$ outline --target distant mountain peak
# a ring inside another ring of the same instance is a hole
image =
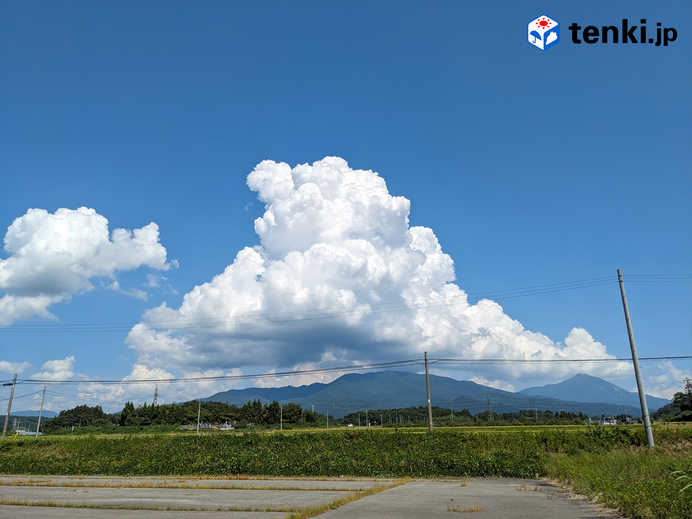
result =
[[[619,405],[623,407],[623,413],[627,407],[634,407],[639,408],[639,393],[628,391],[610,382],[588,374],[579,373],[563,382],[536,387],[532,387],[521,390],[519,394],[547,397],[566,400],[575,400],[581,402],[599,402]],[[656,409],[665,405],[670,401],[647,395],[647,401],[651,409]]]
[[[593,416],[602,414],[617,415],[622,407],[628,414],[636,415],[638,396],[603,380],[586,374],[579,374],[559,384],[551,384],[514,393],[486,386],[470,381],[461,381],[438,375],[430,375],[431,397],[433,405],[459,410],[466,408],[474,414],[487,410],[487,399],[490,398],[495,412],[511,412],[535,408],[589,413]],[[265,404],[275,400],[283,404],[292,402],[320,413],[328,413],[337,418],[349,413],[368,409],[391,409],[426,405],[425,375],[401,371],[381,371],[377,372],[346,374],[327,384],[319,383],[295,387],[291,386],[272,388],[249,388],[222,392],[199,400],[224,402],[241,406],[251,400],[259,399]],[[668,401],[649,397],[651,410],[664,406]]]

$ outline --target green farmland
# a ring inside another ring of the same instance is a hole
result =
[[[0,473],[34,475],[186,476],[269,476],[316,477],[338,476],[431,478],[436,477],[504,477],[525,478],[550,477],[609,506],[619,508],[630,517],[692,517],[692,460],[692,428],[655,428],[656,449],[647,449],[643,427],[577,427],[524,427],[436,429],[432,435],[421,429],[342,429],[261,433],[251,432],[235,433],[75,436],[8,439],[0,445]]]

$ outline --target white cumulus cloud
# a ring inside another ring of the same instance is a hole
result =
[[[254,222],[262,246],[243,248],[224,272],[187,293],[179,309],[162,306],[149,310],[128,335],[127,344],[139,355],[139,362],[153,369],[188,370],[230,369],[245,366],[323,366],[364,361],[422,358],[424,350],[432,357],[478,359],[549,360],[614,357],[584,329],[574,328],[562,342],[555,342],[544,335],[524,329],[521,323],[506,315],[500,305],[488,299],[470,305],[465,292],[455,284],[454,260],[444,252],[432,229],[409,225],[410,200],[390,194],[383,178],[373,171],[352,170],[342,158],[328,157],[320,161],[295,167],[271,161],[262,162],[247,176],[247,184],[265,205],[265,213]],[[492,380],[495,387],[509,387],[502,380],[540,377],[547,379],[563,378],[588,369],[597,376],[625,376],[631,370],[627,364],[617,362],[590,366],[570,364],[518,364],[483,367],[483,380]]]
[[[12,362],[0,360],[0,373],[7,373],[20,374],[24,371],[32,366],[31,362],[26,361],[21,363],[16,362]]]
[[[646,394],[672,400],[675,393],[683,391],[684,382],[684,378],[692,375],[691,371],[684,371],[677,368],[669,361],[659,363],[655,366],[644,368],[644,386]],[[637,392],[636,386],[630,391]]]
[[[32,375],[32,379],[40,380],[63,381],[71,379],[75,374],[73,371],[75,360],[75,356],[70,356],[63,359],[45,361],[41,369],[44,371]]]
[[[50,305],[68,299],[74,294],[92,289],[91,277],[112,277],[116,271],[130,270],[145,266],[160,270],[167,270],[171,264],[166,264],[166,250],[159,242],[158,226],[153,222],[136,230],[116,229],[109,234],[107,219],[92,209],[83,207],[76,210],[58,209],[53,215],[42,209],[31,209],[11,224],[4,238],[4,249],[9,258],[0,260],[0,289],[6,293],[0,300],[0,325],[6,325],[33,317],[53,318],[48,309]],[[121,290],[114,279],[110,286],[135,298],[146,299],[146,293],[138,289]]]

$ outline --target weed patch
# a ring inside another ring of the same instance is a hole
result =
[[[682,519],[692,517],[692,492],[687,488],[685,480],[679,478],[678,474],[692,472],[692,457],[686,456],[674,457],[659,453],[655,452],[615,452],[604,454],[587,454],[579,456],[554,456],[549,459],[546,466],[547,473],[568,486],[576,493],[582,494],[606,506],[617,508],[629,517],[640,518]]]

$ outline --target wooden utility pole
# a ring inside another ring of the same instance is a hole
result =
[[[36,439],[38,439],[39,432],[41,420],[42,412],[44,401],[46,389],[46,386],[44,386],[41,405],[39,414],[36,432]]]
[[[429,426],[429,432],[433,433],[433,422],[431,406],[430,386],[429,379],[429,372],[427,352],[426,350],[425,355],[425,365],[426,377],[427,399],[428,410]]]
[[[634,369],[638,390],[643,420],[647,439],[648,447],[653,449],[654,443],[645,392],[641,376],[633,333],[630,318],[621,270],[617,269],[618,277],[621,294],[624,310],[630,345],[632,356]]]
[[[16,383],[17,375],[15,373],[13,381],[10,385],[10,383],[2,384],[5,386],[12,385],[11,393],[9,399],[8,408],[4,424],[2,436],[2,440],[5,440],[6,433],[9,417],[11,413],[11,408],[13,397],[15,387]]]

